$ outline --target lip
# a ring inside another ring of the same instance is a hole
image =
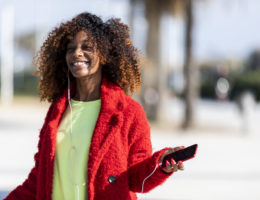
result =
[[[89,63],[91,61],[87,60],[73,60],[69,63],[72,65],[74,64],[72,63],[80,62],[84,62]]]
[[[88,60],[75,60],[71,62],[70,65],[71,67],[76,68],[81,67],[79,68],[84,67],[89,67],[90,65],[90,61]],[[74,64],[76,63],[82,63],[80,64]]]
[[[72,60],[72,62],[89,62],[89,60],[85,59],[83,60]]]

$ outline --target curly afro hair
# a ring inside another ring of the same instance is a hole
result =
[[[66,89],[68,82],[67,83],[68,70],[65,58],[67,45],[72,38],[80,31],[85,31],[91,39],[98,51],[100,56],[100,63],[102,70],[102,74],[106,76],[106,78],[123,89],[126,94],[133,93],[140,88],[141,80],[141,75],[139,65],[139,52],[132,44],[130,39],[128,26],[122,23],[120,19],[112,18],[104,22],[97,16],[86,12],[78,15],[71,20],[61,24],[53,29],[48,35],[40,50],[34,59],[34,63],[38,68],[37,74],[39,75],[39,96],[42,101],[46,100],[49,102],[53,102],[62,95],[63,91]],[[75,78],[70,74],[71,79]]]

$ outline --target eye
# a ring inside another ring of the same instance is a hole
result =
[[[83,46],[82,44],[82,49],[85,50],[92,51],[93,49],[93,47],[85,44]]]
[[[71,51],[75,49],[73,46],[67,46],[66,50],[69,51]]]

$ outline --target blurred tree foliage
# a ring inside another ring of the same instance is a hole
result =
[[[28,32],[30,33],[23,34],[16,37],[15,40],[16,45],[17,45],[22,49],[26,51],[28,51],[32,53],[36,52],[35,51],[35,41],[36,33],[34,32]]]
[[[36,96],[38,92],[38,77],[34,76],[33,76],[31,72],[26,72],[24,73],[16,73],[14,76],[14,95],[29,95]]]
[[[257,101],[260,101],[260,51],[258,50],[252,52],[249,56],[242,68],[239,66],[229,72],[225,77],[229,81],[230,85],[229,96],[228,94],[230,100],[234,100],[238,98],[243,92],[249,91],[253,93]],[[222,75],[218,73],[215,66],[207,66],[200,69],[201,76],[200,83],[201,81],[200,90],[200,94],[202,98],[216,99],[216,94],[215,90],[216,82],[217,78],[221,77]]]
[[[211,99],[215,99],[216,97],[215,88],[215,84],[213,80],[211,78],[211,80],[207,78],[206,78],[202,80],[201,79],[200,86],[200,96],[204,98]]]
[[[15,46],[15,50],[14,52],[16,57],[20,57],[20,61],[19,59],[14,60],[14,66],[15,70],[13,79],[14,81],[14,95],[25,96],[29,95],[30,96],[36,96],[38,92],[38,77],[37,77],[32,74],[33,70],[32,63],[33,56],[35,55],[35,41],[36,33],[34,32],[27,32],[29,33],[20,34],[15,36],[15,41],[14,39]]]
[[[232,89],[230,93],[230,97],[231,99],[235,99],[241,94],[244,92],[249,91],[253,93],[257,101],[260,101],[260,70],[256,70],[258,71],[248,71],[242,74],[236,75],[233,77],[231,77],[232,81],[232,85],[233,85]]]
[[[180,16],[183,18],[184,24],[184,50],[185,48],[184,57],[184,61],[183,72],[185,79],[184,93],[183,93],[185,108],[184,114],[183,129],[191,128],[194,124],[194,117],[195,103],[198,96],[198,79],[197,75],[198,70],[194,64],[193,57],[193,38],[194,16],[194,10],[195,0],[162,0],[164,1],[156,0],[131,0],[132,7],[134,8],[137,3],[144,2],[145,14],[148,24],[146,48],[146,52],[150,65],[150,69],[143,73],[149,74],[149,77],[143,79],[146,85],[156,91],[158,95],[158,101],[152,104],[148,103],[144,100],[143,105],[149,120],[156,120],[160,106],[160,102],[162,102],[163,95],[163,91],[165,91],[166,84],[165,79],[165,75],[162,70],[160,53],[161,19],[163,15]],[[130,14],[133,15],[133,10]],[[143,96],[142,99],[145,99]]]

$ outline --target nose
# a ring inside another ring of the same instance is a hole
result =
[[[76,57],[80,57],[83,56],[83,53],[81,48],[76,48],[74,52],[74,56]]]

